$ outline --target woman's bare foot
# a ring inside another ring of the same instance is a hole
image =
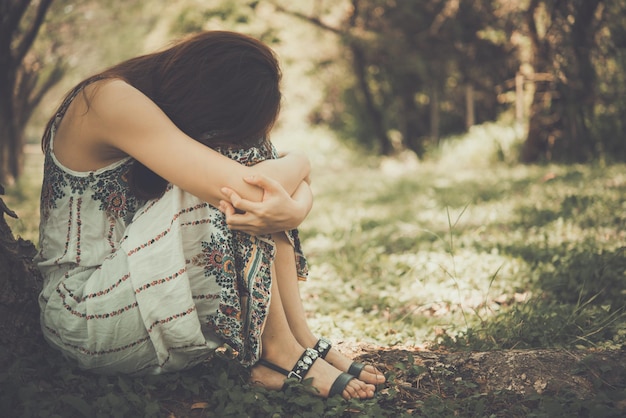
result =
[[[328,339],[323,338],[318,340],[313,346],[328,363],[340,370],[348,372],[354,361],[345,356],[333,347]],[[362,367],[360,373],[349,372],[355,374],[357,378],[366,383],[374,385],[383,384],[386,380],[382,372],[373,366],[368,364],[364,365],[358,364]]]
[[[329,397],[330,388],[342,372],[337,369],[321,358],[317,358],[313,363],[304,379],[313,378],[312,383],[313,387],[317,389],[321,397]],[[250,383],[261,386],[271,390],[281,390],[287,377],[259,363],[251,368]],[[366,383],[356,378],[352,378],[347,384],[342,393],[342,397],[347,400],[355,398],[360,399],[368,399],[373,397],[375,393],[375,386]],[[263,356],[265,360],[287,370],[291,370],[299,359],[302,351],[290,351],[290,354],[282,354],[279,356]]]
[[[382,373],[372,365],[366,364],[359,375],[358,378],[365,383],[376,385],[385,383],[386,379]],[[353,361],[339,352],[338,350],[331,348],[325,358],[328,363],[340,370],[347,371],[353,362]]]

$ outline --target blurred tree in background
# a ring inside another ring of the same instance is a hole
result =
[[[527,162],[550,160],[585,162],[597,158],[626,159],[625,129],[622,115],[626,106],[625,53],[626,2],[619,0],[530,0],[521,2],[508,0],[484,0],[469,2],[454,0],[432,0],[416,2],[404,2],[392,0],[350,0],[341,23],[333,25],[325,23],[325,15],[297,13],[284,4],[279,9],[338,35],[348,54],[337,55],[349,61],[345,67],[351,69],[352,77],[328,84],[327,99],[312,116],[313,122],[327,124],[367,148],[384,154],[391,153],[399,146],[423,155],[427,143],[436,144],[440,137],[464,130],[473,124],[495,119],[520,99],[509,99],[507,92],[517,85],[519,95],[525,85],[531,97],[527,118],[528,134],[521,151],[521,160]]]
[[[153,14],[143,14],[145,3],[138,0],[107,0],[103,1],[71,0],[0,0],[0,183],[11,182],[21,174],[23,150],[27,125],[46,94],[59,83],[67,79],[71,80],[85,76],[84,71],[94,71],[102,66],[130,56],[140,51],[145,37],[157,20]]]
[[[590,127],[590,132],[596,146],[595,153],[608,155],[620,161],[626,161],[626,97],[626,2],[618,0],[606,1],[602,15],[601,28],[596,31],[596,48],[591,52],[596,78],[595,89],[596,99],[593,117],[593,123]]]
[[[342,91],[331,90],[328,98],[331,106],[319,110],[312,118],[317,122],[323,122],[383,154],[391,154],[399,147],[409,148],[419,156],[425,155],[425,141],[436,142],[443,136],[462,131],[473,124],[495,119],[498,114],[498,93],[504,83],[515,76],[516,64],[513,45],[509,43],[494,3],[484,0],[469,2],[432,0],[416,2],[405,2],[382,0],[353,0],[340,26],[333,28],[312,17],[308,20],[340,35],[340,41],[350,53],[353,80],[346,80]]]
[[[63,67],[58,63],[46,63],[45,59],[32,53],[31,48],[44,21],[45,16],[53,0],[43,0],[36,2],[25,0],[16,1],[0,0],[0,184],[15,178],[20,174],[23,149],[23,131],[32,113],[48,89],[60,80]],[[55,45],[51,45],[54,52]]]
[[[531,0],[523,13],[526,24],[526,33],[531,43],[533,73],[537,76],[530,112],[528,134],[521,156],[523,161],[532,162],[542,158],[584,162],[604,156],[609,148],[614,156],[624,157],[624,126],[619,115],[624,115],[626,87],[623,80],[625,39],[624,32],[626,5],[624,1],[580,0],[561,1],[555,0]],[[607,90],[606,82],[613,86]]]
[[[521,161],[587,161],[598,159],[626,160],[625,122],[626,106],[626,3],[622,0],[478,0],[474,1],[446,0],[401,1],[397,0],[316,0],[304,3],[285,0],[215,0],[209,3],[198,0],[102,0],[46,0],[18,1],[0,0],[0,182],[19,176],[25,126],[44,95],[57,81],[68,86],[101,68],[163,44],[162,40],[204,29],[226,29],[246,32],[276,46],[292,35],[293,24],[279,23],[278,14],[297,18],[292,23],[308,22],[313,30],[334,35],[334,46],[317,62],[314,77],[321,82],[325,98],[319,103],[311,103],[310,122],[329,125],[341,137],[378,154],[391,154],[407,148],[421,157],[447,135],[463,132],[475,124],[496,120],[515,107],[518,120],[528,125],[527,136],[520,153]],[[303,55],[309,46],[302,44]]]

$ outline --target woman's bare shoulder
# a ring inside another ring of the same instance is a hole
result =
[[[89,107],[95,109],[97,114],[108,115],[125,115],[125,111],[129,106],[140,105],[153,105],[152,101],[139,90],[122,79],[113,78],[96,81],[85,88],[86,96],[89,102]]]
[[[114,146],[125,144],[130,136],[136,141],[175,132],[180,136],[180,132],[160,108],[147,96],[126,81],[119,79],[108,79],[99,81],[89,86],[91,90],[86,92],[89,99],[88,119],[90,124],[98,130],[98,136],[107,143]]]
[[[120,79],[113,78],[99,80],[85,86],[83,94],[78,94],[72,102],[58,128],[55,138],[55,153],[61,162],[71,169],[78,171],[90,171],[100,168],[134,153],[136,149],[132,146],[135,142],[138,149],[144,148],[147,141],[163,130],[163,125],[170,126],[171,122],[150,99],[130,84]]]
[[[99,110],[105,107],[100,105],[101,99],[107,96],[114,96],[112,89],[123,91],[128,89],[121,80],[101,80],[87,85],[82,92],[76,95],[67,109],[61,121],[57,124],[54,137],[54,152],[59,161],[67,167],[75,171],[84,172],[96,170],[109,164],[113,161],[123,158],[127,155],[113,146],[108,146],[103,139],[104,123],[103,115]]]

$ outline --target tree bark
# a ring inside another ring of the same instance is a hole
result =
[[[4,1],[0,2],[0,183],[15,179],[21,174],[22,162],[24,130],[30,116],[46,91],[60,80],[60,65],[56,64],[54,69],[44,81],[40,80],[41,68],[37,65],[27,65],[25,59],[31,49],[46,15],[53,0],[40,0],[36,2],[34,16],[29,21],[24,21],[28,7],[34,2],[30,0],[21,0],[10,2]]]
[[[424,139],[420,136],[420,128],[419,113],[415,99],[415,91],[407,86],[411,85],[407,82],[404,89],[398,93],[402,104],[403,136],[404,145],[415,153],[420,159],[425,155]]]
[[[439,90],[435,85],[430,92],[430,138],[433,144],[439,144],[440,134],[440,114],[441,110],[440,107]]]
[[[366,112],[373,131],[373,133],[378,142],[380,155],[391,155],[394,150],[385,126],[383,113],[376,104],[367,79],[367,65],[362,49],[353,44],[350,48],[352,53],[353,58],[352,62],[354,71],[356,76],[359,89],[364,101],[364,109]]]
[[[34,265],[32,259],[36,252],[35,247],[31,242],[15,237],[5,219],[5,214],[12,217],[17,218],[16,214],[8,208],[0,196],[0,290],[0,354],[0,371],[14,358],[12,357],[42,349],[43,344],[39,322],[39,309],[37,300],[41,287],[42,281],[40,273]],[[5,192],[0,184],[0,195]]]
[[[521,153],[521,161],[527,163],[535,162],[542,158],[551,159],[551,148],[559,135],[556,126],[558,116],[553,114],[551,108],[555,88],[551,78],[543,78],[547,74],[552,74],[552,64],[550,46],[549,42],[540,37],[535,18],[536,12],[540,5],[540,0],[532,0],[525,13],[526,22],[531,43],[534,90],[530,111],[527,137],[523,145]]]
[[[523,147],[521,158],[523,162],[534,162],[543,158],[549,160],[556,158],[561,160],[583,162],[588,161],[598,154],[590,130],[593,120],[595,101],[596,74],[591,55],[594,45],[594,37],[597,31],[596,16],[601,0],[594,0],[575,2],[555,2],[547,6],[548,1],[532,0],[525,12],[525,16],[532,52],[532,64],[535,75],[551,75],[551,79],[544,81],[535,79],[535,91],[530,109],[528,135]],[[537,12],[543,5],[550,8],[550,19],[541,35],[537,22]]]
[[[578,4],[572,14],[575,18],[566,44],[571,45],[571,52],[567,56],[567,64],[563,71],[565,75],[564,81],[557,84],[557,88],[563,98],[559,103],[563,119],[564,136],[567,138],[567,142],[563,141],[557,144],[556,153],[565,155],[568,160],[583,162],[591,160],[601,150],[596,150],[590,129],[593,124],[594,107],[596,99],[596,72],[591,57],[596,31],[594,23],[600,0],[587,0]]]
[[[473,84],[469,83],[465,87],[466,109],[465,127],[468,132],[470,128],[475,125],[475,114],[474,91]]]

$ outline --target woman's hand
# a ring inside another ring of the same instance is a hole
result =
[[[231,229],[254,235],[270,234],[295,228],[303,221],[308,214],[312,206],[313,198],[310,188],[306,182],[302,182],[291,197],[277,181],[263,175],[258,174],[244,179],[246,183],[256,186],[263,190],[263,197],[261,202],[255,202],[244,199],[233,190],[225,187],[221,190],[228,200],[221,200],[218,207],[226,216],[226,222]]]

